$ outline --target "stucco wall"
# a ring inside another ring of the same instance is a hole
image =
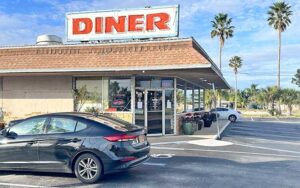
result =
[[[11,119],[26,117],[31,115],[44,113],[57,112],[73,111],[72,76],[26,76],[22,77],[3,77],[3,108],[6,115],[6,118]]]

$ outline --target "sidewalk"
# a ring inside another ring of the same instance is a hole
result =
[[[218,122],[212,122],[214,123],[210,126],[212,127],[202,127],[202,129],[194,133],[196,134],[193,135],[197,135],[198,138],[203,138],[214,139],[218,133],[218,129],[217,125],[219,125],[219,128],[220,132],[222,131],[229,122],[228,120],[218,120]]]
[[[161,136],[149,136],[148,139],[150,142],[151,143],[166,143],[171,142],[169,143],[183,142],[195,140],[206,139],[215,139],[216,136],[218,132],[217,131],[217,122],[215,122],[210,126],[212,127],[201,127],[203,128],[199,131],[196,131],[194,135],[179,135]],[[228,122],[228,120],[219,120],[219,125],[220,131],[223,129]]]

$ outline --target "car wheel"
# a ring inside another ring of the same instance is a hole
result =
[[[100,160],[95,156],[91,154],[83,154],[77,159],[74,168],[75,174],[78,179],[82,182],[85,183],[90,184],[94,183],[98,181],[102,178],[103,174],[102,167]]]
[[[237,118],[235,115],[230,115],[228,118],[228,120],[232,122],[236,122]]]

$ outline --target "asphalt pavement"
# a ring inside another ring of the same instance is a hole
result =
[[[212,139],[200,138],[196,136],[189,137],[185,136],[179,137],[150,138],[152,145],[152,158],[147,162],[127,172],[118,173],[105,176],[102,181],[97,184],[87,186],[82,184],[72,175],[64,174],[9,172],[0,172],[0,187],[36,187],[40,186],[53,187],[160,187],[214,187],[218,188],[223,187],[228,187],[232,188],[237,187],[300,187],[300,121],[296,120],[280,120],[256,121],[252,120],[235,123],[231,123],[223,134],[223,138],[220,142]]]

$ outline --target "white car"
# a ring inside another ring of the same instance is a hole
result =
[[[211,112],[218,113],[219,115],[219,119],[227,119],[232,122],[235,122],[241,118],[241,116],[240,112],[237,111],[232,109],[224,108],[215,108],[217,109],[212,109]]]

